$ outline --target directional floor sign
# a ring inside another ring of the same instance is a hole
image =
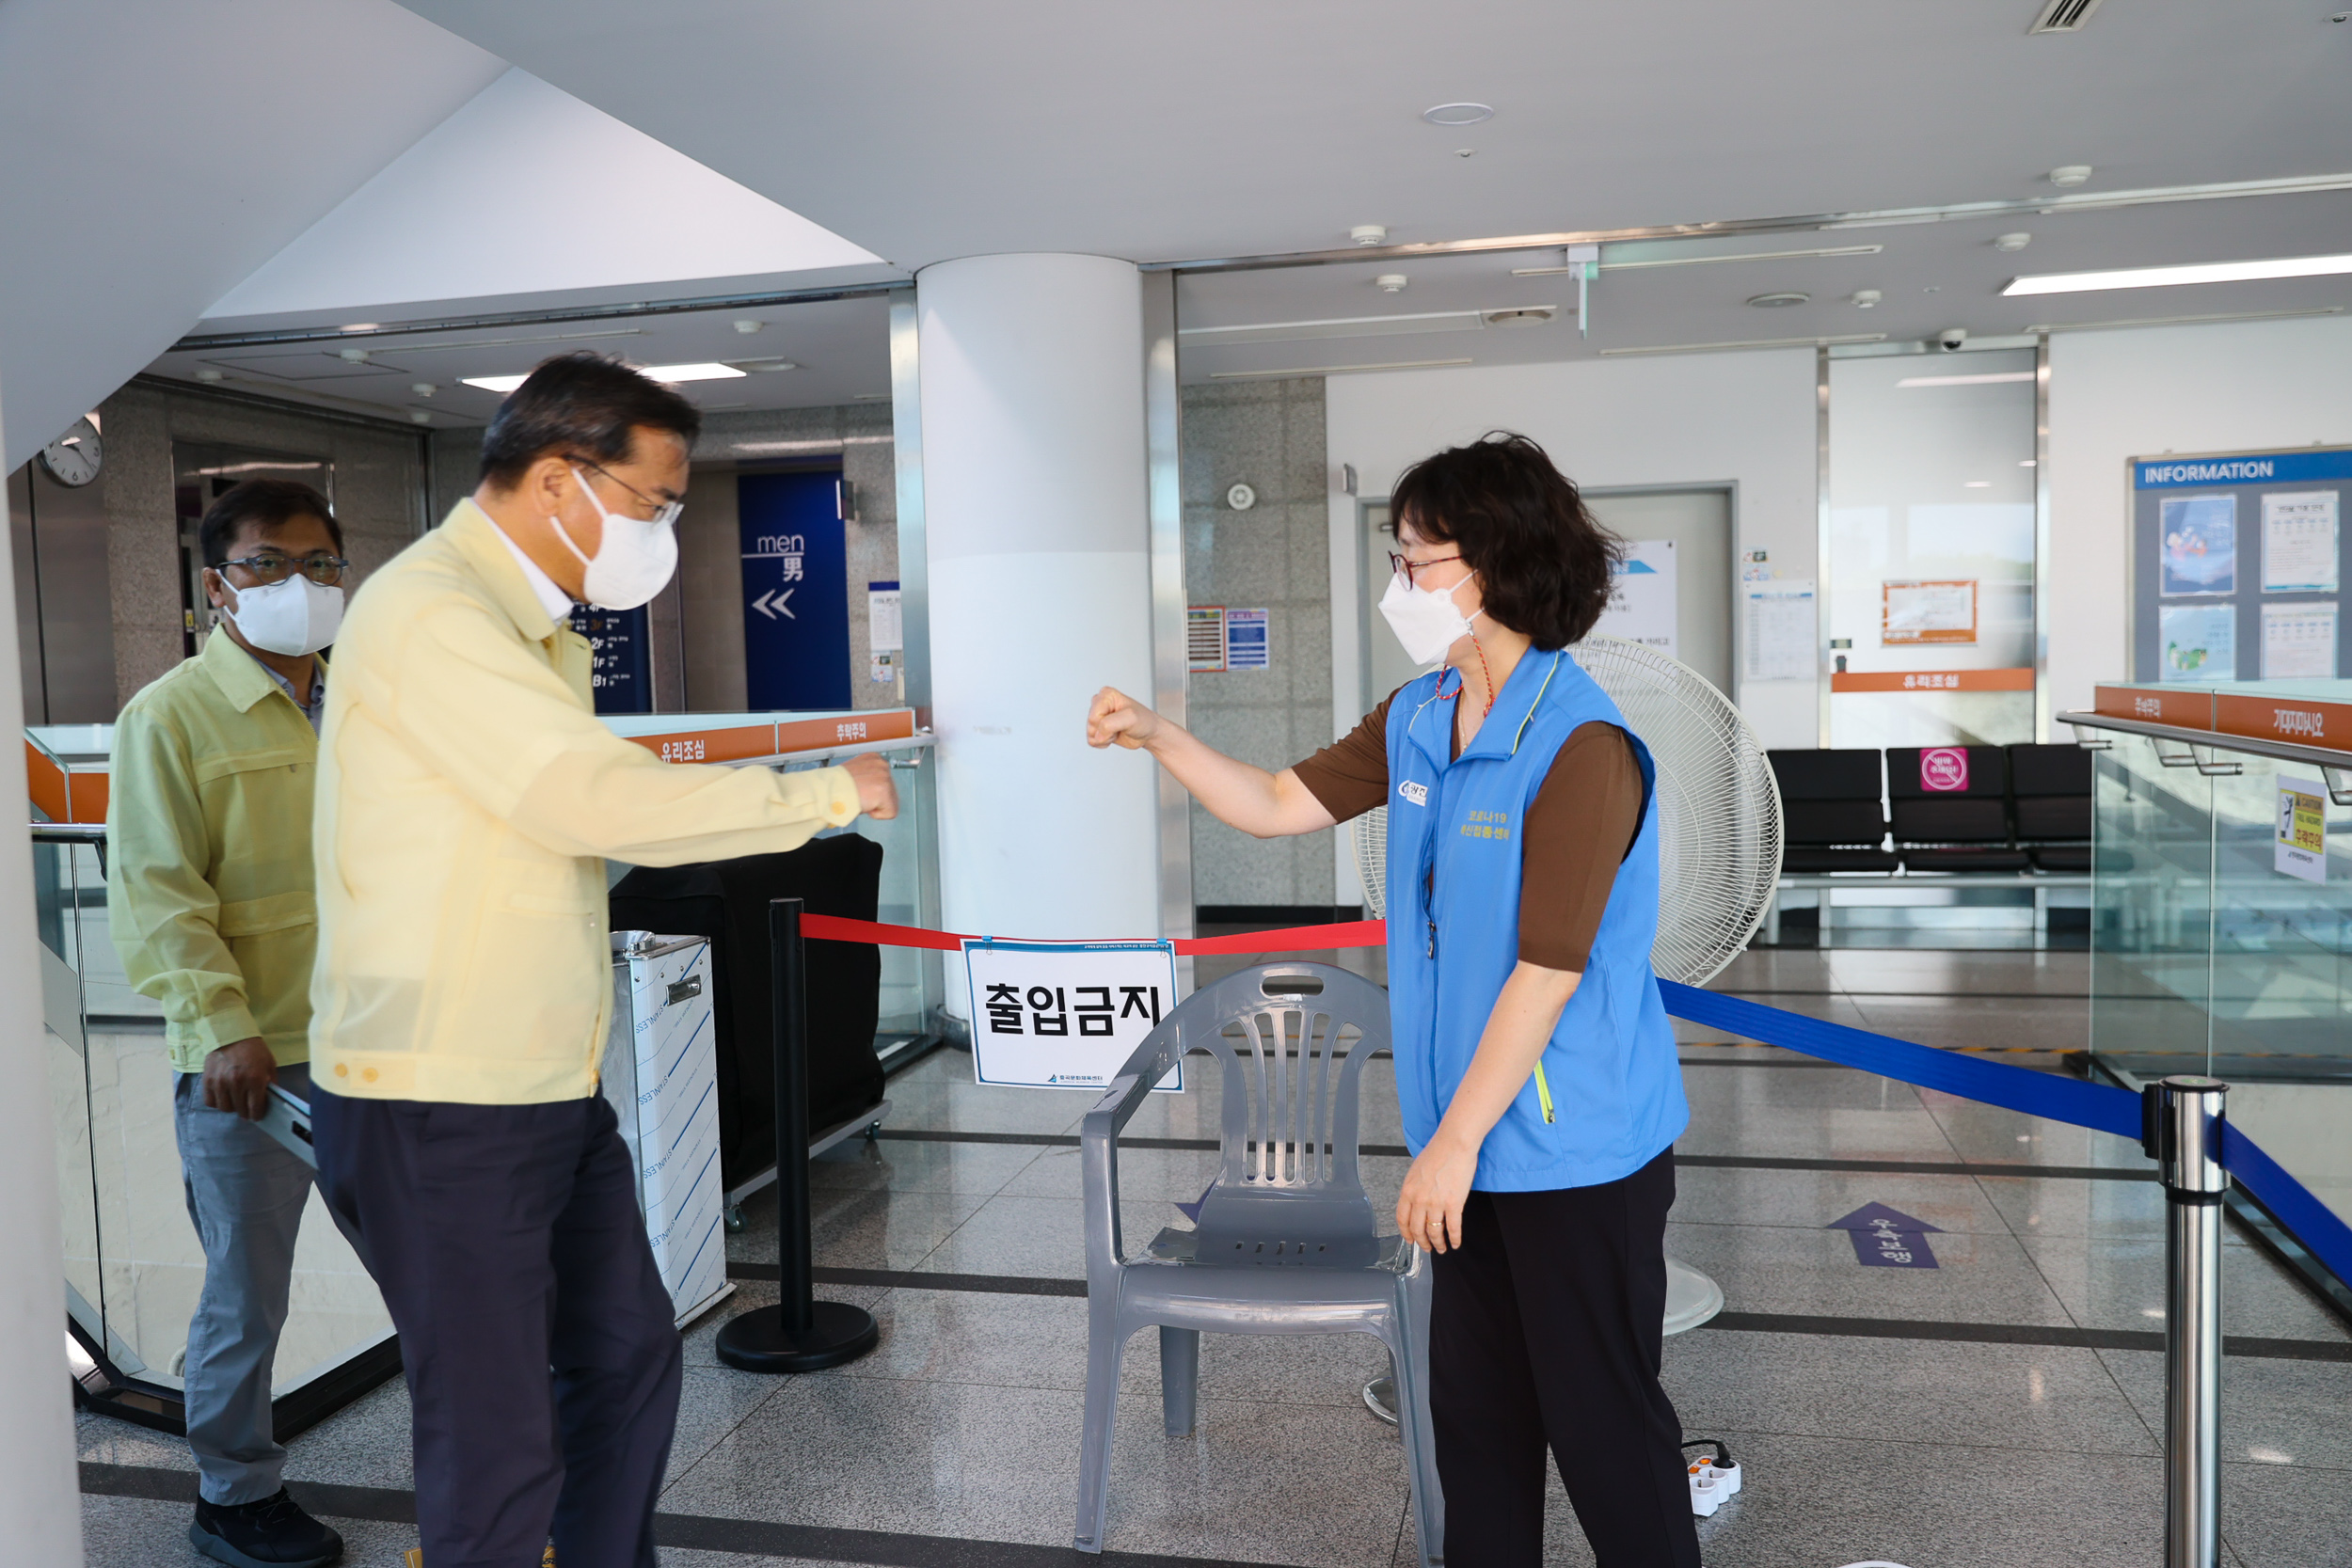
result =
[[[1831,1223],[1827,1228],[1847,1230],[1860,1264],[1869,1266],[1933,1269],[1939,1266],[1926,1238],[1930,1232],[1940,1233],[1940,1228],[1875,1200]]]

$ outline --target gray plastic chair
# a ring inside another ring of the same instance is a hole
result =
[[[1182,1003],[1136,1049],[1081,1128],[1089,1312],[1089,1351],[1075,1545],[1084,1552],[1102,1550],[1122,1350],[1136,1329],[1159,1325],[1166,1432],[1184,1436],[1195,1427],[1200,1332],[1266,1335],[1373,1334],[1387,1346],[1401,1391],[1411,1497],[1424,1568],[1442,1563],[1443,1515],[1427,1405],[1430,1263],[1418,1248],[1379,1231],[1358,1173],[1359,1087],[1363,1062],[1390,1042],[1386,992],[1359,975],[1319,964],[1260,965],[1220,980]],[[1141,1257],[1124,1258],[1119,1213],[1117,1135],[1185,1051],[1206,1051],[1222,1063],[1222,1165],[1192,1231],[1163,1229]]]

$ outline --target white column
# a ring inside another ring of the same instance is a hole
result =
[[[47,1041],[44,1037],[30,846],[27,834],[11,827],[0,834],[0,1557],[40,1568],[67,1568],[83,1562],[79,1497],[65,1339],[64,1291]],[[10,552],[0,547],[0,804],[28,821],[21,679]]]
[[[974,258],[933,265],[917,276],[924,495],[928,537],[932,713],[939,742],[940,880],[947,928],[1007,937],[1158,937],[1155,766],[1140,752],[1091,752],[1084,743],[1084,710],[1097,688],[1113,684],[1147,702],[1153,688],[1147,509],[1142,299],[1139,274],[1132,263],[1091,256],[1035,254]],[[950,962],[950,993],[961,1012],[960,967]]]

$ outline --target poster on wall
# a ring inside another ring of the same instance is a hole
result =
[[[1224,636],[1227,671],[1265,670],[1270,669],[1270,611],[1264,609],[1228,608],[1225,611]]]
[[[2262,649],[2261,678],[2265,680],[2288,678],[2334,678],[2337,673],[2338,612],[2336,601],[2303,601],[2283,603],[2265,603],[2261,608]]]
[[[1191,673],[1221,673],[1227,669],[1226,627],[1226,606],[1187,606],[1186,618],[1187,670]]]
[[[1625,558],[1613,569],[1609,600],[1592,632],[1639,642],[1678,658],[1677,581],[1676,546],[1674,540],[1627,540]]]
[[[2235,680],[2235,609],[2230,605],[2210,606],[2164,606],[2160,613],[2161,652],[2158,679],[2167,682],[2211,682]]]
[[[985,1085],[1102,1091],[1175,1003],[1173,944],[1167,942],[1015,942],[968,939],[962,945],[974,1012],[972,1030],[975,1082]],[[1182,1057],[1155,1089],[1183,1092]]]
[[[2335,592],[2339,585],[2338,494],[2332,491],[2262,494],[2261,499],[2263,532],[2263,593]]]
[[[867,591],[867,618],[870,682],[886,685],[897,681],[903,644],[903,618],[901,590],[898,581],[869,581]]]
[[[1891,646],[1931,644],[1974,644],[1978,640],[1978,583],[1977,579],[1892,580],[1883,582],[1882,644]]]
[[[2160,511],[2160,594],[2164,597],[2231,594],[2236,592],[2236,498],[2231,494],[2163,499]]]
[[[1744,584],[1743,673],[1747,681],[1812,680],[1817,676],[1816,648],[1819,632],[1813,579],[1772,579]]]
[[[2326,789],[2319,780],[2280,772],[2276,777],[2278,805],[2274,847],[2274,869],[2279,873],[2315,882],[2326,881]]]

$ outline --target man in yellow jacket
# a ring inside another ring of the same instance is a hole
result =
[[[637,1208],[633,1167],[596,1081],[612,998],[604,858],[664,865],[796,847],[824,828],[897,810],[887,768],[878,756],[801,774],[673,765],[610,733],[591,710],[589,646],[564,624],[575,599],[624,610],[653,598],[675,567],[675,525],[700,417],[681,396],[612,360],[579,353],[546,361],[505,401],[485,435],[480,488],[358,593],[339,644],[322,748],[315,833],[322,942],[312,994],[313,1127],[322,1192],[357,1241],[396,1323],[412,1399],[418,1518],[428,1568],[537,1564],[550,1535],[563,1568],[653,1568],[652,1527],[680,1392],[680,1344]]]
[[[109,925],[134,988],[162,1004],[175,1082],[174,1123],[187,1206],[205,1255],[204,1281],[188,1334],[183,1366],[186,1429],[200,1478],[191,1541],[200,1552],[230,1564],[314,1568],[342,1555],[340,1535],[305,1514],[279,1484],[286,1453],[273,1436],[273,1361],[286,1315],[298,1227],[312,1183],[311,1166],[258,1127],[276,1082],[299,1098],[308,1095],[309,990],[317,933],[310,836],[325,676],[316,652],[333,639],[342,602],[341,536],[325,499],[304,483],[263,480],[235,485],[210,507],[199,527],[206,593],[225,618],[199,652],[135,695],[118,718],[109,785]]]

